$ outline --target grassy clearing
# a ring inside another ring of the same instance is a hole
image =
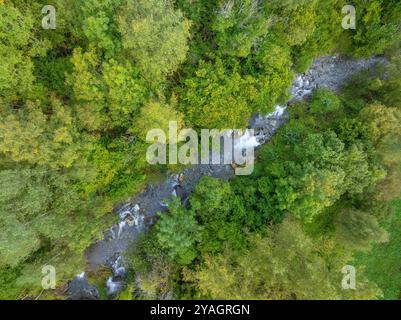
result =
[[[380,287],[384,294],[383,299],[390,300],[400,299],[401,289],[401,207],[401,200],[399,200],[394,202],[395,211],[396,211],[392,219],[385,225],[390,235],[390,239],[388,243],[374,245],[372,251],[368,253],[361,253],[356,256],[356,265],[365,266],[365,272],[368,278],[376,283]]]

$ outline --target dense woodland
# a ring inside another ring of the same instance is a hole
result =
[[[356,75],[339,94],[323,89],[289,108],[290,120],[258,154],[257,165],[252,176],[237,177],[227,182],[208,177],[201,180],[186,207],[172,198],[169,213],[161,216],[149,233],[143,236],[126,257],[130,267],[127,286],[116,299],[154,299],[172,295],[176,299],[399,299],[401,291],[401,1],[395,0],[51,0],[57,11],[57,29],[42,29],[42,7],[50,1],[32,0],[0,0],[0,299],[19,299],[38,296],[41,291],[42,266],[49,263],[57,268],[58,288],[44,293],[42,299],[64,299],[65,284],[86,266],[84,252],[116,218],[113,207],[140,191],[150,181],[162,175],[179,170],[179,166],[151,166],[146,161],[146,132],[153,128],[166,128],[170,119],[184,127],[203,128],[244,128],[253,112],[266,113],[289,98],[288,90],[296,74],[306,71],[314,58],[335,53],[358,58],[385,55],[390,64]],[[358,268],[358,290],[342,290],[340,269],[348,263]],[[343,5],[353,4],[357,10],[357,29],[345,31],[341,26]],[[104,271],[91,275],[93,283],[104,283]]]

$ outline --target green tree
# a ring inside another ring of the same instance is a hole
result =
[[[336,249],[331,242],[314,241],[305,235],[298,223],[291,219],[286,219],[283,223],[272,229],[267,230],[268,235],[264,237],[257,236],[252,238],[252,247],[241,254],[230,251],[216,257],[207,257],[203,265],[196,271],[187,275],[188,280],[195,279],[197,289],[204,295],[214,299],[373,299],[379,297],[381,293],[375,285],[369,282],[360,273],[358,279],[358,290],[345,290],[341,289],[342,268],[350,258],[344,250]]]
[[[237,249],[241,247],[245,244],[243,229],[246,223],[246,213],[235,207],[236,199],[229,183],[210,177],[203,177],[190,198],[190,203],[202,228],[201,232],[202,238],[198,245],[199,249],[203,255],[211,253],[221,252],[225,246],[230,246]]]
[[[360,113],[360,119],[366,123],[366,127],[371,141],[375,144],[382,142],[387,138],[394,136],[399,136],[401,131],[401,111],[394,108],[389,108],[379,104],[373,104],[362,109]]]
[[[201,230],[196,221],[193,211],[187,210],[180,204],[179,199],[175,198],[169,203],[169,214],[159,214],[160,218],[155,227],[157,234],[156,234],[159,245],[168,251],[169,258],[178,263],[185,265],[190,263],[197,255],[195,246],[196,242],[200,240],[200,230]]]
[[[247,57],[250,53],[252,49],[268,32],[269,23],[269,18],[263,14],[263,9],[258,0],[233,1],[221,0],[214,19],[211,25],[211,30],[216,33],[216,41],[221,52],[225,54],[241,57]]]
[[[72,59],[74,70],[72,74],[68,77],[68,82],[72,88],[75,105],[74,106],[79,120],[83,129],[90,131],[107,130],[123,128],[127,129],[131,125],[133,120],[139,111],[140,106],[144,103],[147,96],[147,90],[142,79],[140,78],[136,69],[127,61],[120,63],[113,59],[106,62],[102,62],[100,55],[94,50],[87,52],[78,49],[74,51]]]
[[[26,161],[31,164],[47,165],[52,168],[61,167],[71,167],[79,155],[78,151],[82,148],[77,143],[79,138],[74,126],[72,116],[68,108],[55,98],[51,98],[48,104],[40,104],[40,102],[35,102],[27,101],[25,107],[16,110],[4,105],[0,105],[0,112],[2,115],[0,122],[0,152],[10,157],[13,161],[18,162]],[[49,115],[44,113],[49,111]]]
[[[120,7],[122,0],[116,0],[118,1],[110,0],[105,1],[93,0],[86,1],[78,0],[78,6],[80,7],[83,17],[82,16],[83,24],[83,30],[90,43],[101,49],[105,50],[107,57],[111,57],[121,49],[121,41],[119,37],[118,28],[115,13]]]
[[[388,235],[386,231],[380,227],[377,219],[372,213],[349,209],[344,209],[338,216],[335,221],[336,229],[336,238],[338,242],[353,250],[362,251],[366,251],[370,249],[373,242],[380,243],[388,241]]]
[[[172,0],[166,0],[162,1],[156,0],[141,0],[137,1],[124,1],[118,17],[119,29],[122,39],[122,43],[126,56],[140,68],[143,77],[150,83],[163,81],[167,76],[175,72],[181,63],[185,60],[188,49],[187,40],[189,36],[190,22],[183,15],[181,11],[175,9]]]
[[[315,113],[328,113],[333,112],[339,109],[340,107],[341,102],[339,98],[336,94],[331,91],[327,89],[320,89],[315,92],[311,103],[310,106],[311,111]]]
[[[401,4],[396,1],[384,1],[378,0],[366,2],[358,0],[353,2],[359,8],[357,18],[357,29],[352,38],[353,44],[352,50],[355,55],[361,57],[366,57],[383,53],[385,49],[395,44],[399,41],[401,35],[399,31],[401,18]]]
[[[380,90],[381,101],[387,106],[391,107],[395,107],[401,110],[401,98],[399,94],[398,94],[401,90],[401,76],[399,71],[401,68],[401,57],[396,55],[388,66],[386,72],[387,77],[386,81],[380,81],[381,85]]]
[[[225,67],[222,60],[217,59],[215,63],[201,61],[194,77],[190,78],[185,81],[185,89],[183,93],[180,97],[185,114],[194,126],[198,128],[215,128],[219,129],[234,128],[245,128],[247,120],[252,113],[253,107],[257,94],[254,77],[248,76],[242,77],[237,69],[238,65],[234,65],[231,70]]]
[[[0,22],[0,54],[2,58],[0,64],[0,98],[5,98],[9,101],[16,103],[20,97],[29,97],[34,95],[36,90],[34,83],[35,79],[34,72],[34,65],[32,59],[45,54],[48,47],[48,42],[36,38],[33,32],[34,26],[34,20],[28,10],[25,14],[11,4],[6,3],[0,6],[0,14],[2,18]]]
[[[169,104],[164,102],[155,100],[153,102],[152,100],[148,102],[142,107],[138,116],[130,131],[135,134],[144,141],[148,132],[153,129],[160,129],[164,131],[168,140],[169,136],[169,128],[170,122],[177,122],[177,129],[180,130],[184,127],[184,122],[183,115],[177,110],[177,104],[173,96]]]
[[[286,42],[290,46],[295,46],[302,45],[313,33],[315,29],[315,23],[316,17],[315,12],[315,8],[317,1],[313,0],[294,1],[290,0],[291,1],[276,1],[266,4],[267,9],[272,9],[275,14],[274,19],[275,22],[272,27],[273,31],[277,33],[282,40]]]

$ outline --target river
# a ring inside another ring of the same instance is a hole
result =
[[[150,184],[139,194],[130,201],[119,206],[115,211],[119,218],[119,222],[103,232],[105,238],[92,244],[86,252],[86,256],[90,270],[95,271],[102,266],[110,266],[111,274],[106,284],[109,296],[114,296],[123,285],[126,270],[123,259],[123,254],[137,239],[139,235],[149,229],[154,222],[158,212],[165,212],[167,208],[166,200],[172,196],[180,197],[185,203],[198,182],[203,176],[210,176],[221,179],[228,180],[234,176],[233,168],[226,164],[217,165],[209,164],[192,165],[181,173],[168,176],[164,182],[156,184]],[[353,75],[361,70],[371,68],[377,63],[383,63],[387,61],[382,57],[374,57],[367,59],[347,59],[335,56],[329,56],[316,59],[307,72],[296,77],[290,89],[291,99],[287,104],[278,106],[273,113],[266,115],[255,114],[249,121],[249,128],[254,129],[258,146],[267,143],[279,128],[288,121],[287,107],[293,103],[308,96],[317,88],[326,88],[336,91]],[[69,299],[97,299],[99,295],[96,288],[88,284],[85,273],[77,270],[77,277],[69,283]]]

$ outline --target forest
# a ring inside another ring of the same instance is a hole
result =
[[[357,73],[338,91],[321,88],[288,108],[289,121],[258,151],[254,173],[225,181],[211,177],[202,178],[185,204],[172,196],[167,213],[160,214],[155,224],[132,245],[124,256],[128,270],[124,287],[115,297],[108,297],[104,287],[109,271],[106,267],[88,274],[89,282],[98,287],[101,299],[259,299],[263,300],[310,299],[401,299],[401,1],[394,0],[0,0],[0,299],[67,299],[68,283],[77,273],[88,269],[85,252],[117,218],[113,211],[120,204],[141,191],[150,183],[182,169],[183,165],[151,165],[146,160],[146,133],[153,128],[168,129],[169,121],[176,121],[180,128],[207,129],[246,128],[253,113],[267,114],[290,99],[289,89],[295,77],[308,70],[315,58],[337,55],[351,60],[382,56],[387,62]],[[42,290],[43,265],[53,265],[57,271],[57,287],[53,290]],[[357,289],[344,291],[342,267],[352,265],[357,269]],[[356,7],[356,28],[344,30],[342,8],[347,5]],[[44,29],[42,7],[51,4],[56,10],[56,27]]]

